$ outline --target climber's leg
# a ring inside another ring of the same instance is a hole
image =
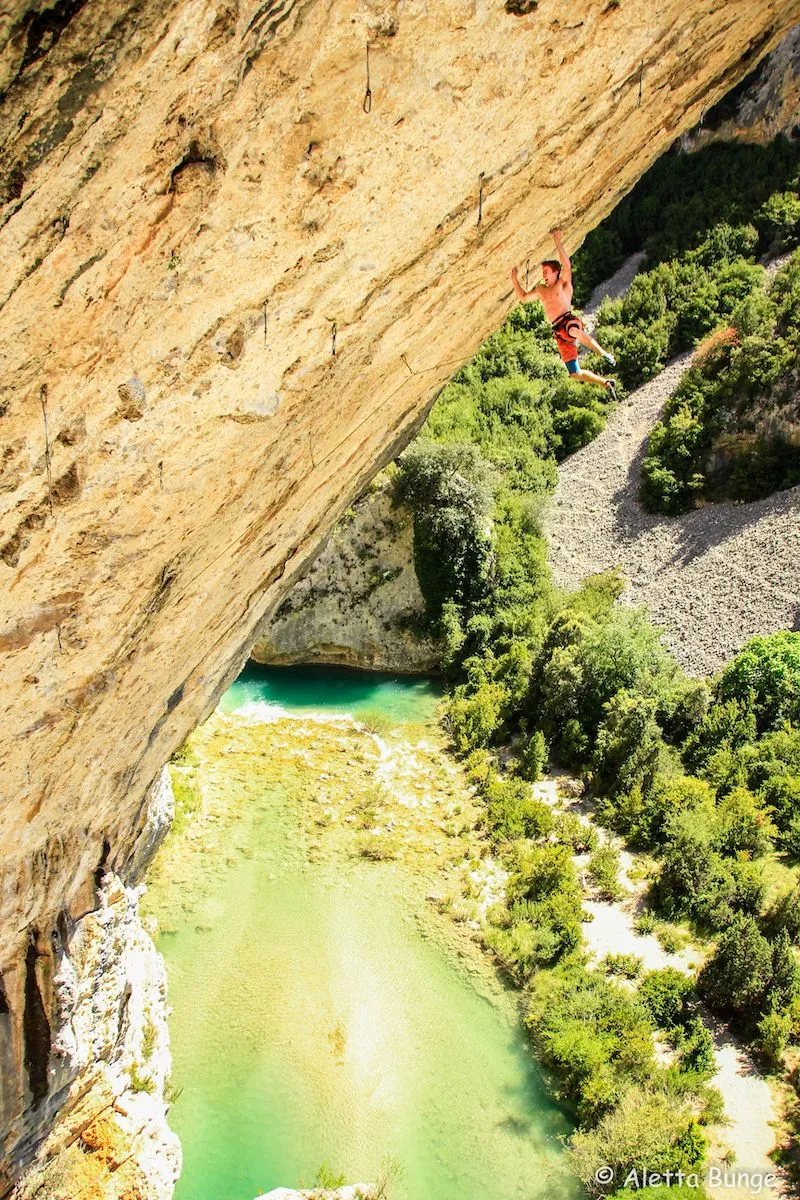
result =
[[[572,377],[578,382],[589,383],[604,387],[609,393],[613,401],[616,400],[617,396],[614,381],[603,377],[589,370],[580,368],[577,358],[565,363],[567,369]]]
[[[582,325],[580,329],[575,331],[575,339],[582,345],[606,358],[612,366],[617,364],[614,355],[604,349]]]

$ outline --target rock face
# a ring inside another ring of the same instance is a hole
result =
[[[413,518],[405,508],[394,508],[387,484],[363,496],[334,528],[321,553],[260,634],[252,650],[253,660],[271,664],[322,663],[396,672],[425,673],[438,670],[441,650],[434,640],[414,633],[425,616],[425,606],[413,565]]]
[[[48,1135],[25,1178],[12,1191],[13,1200],[75,1200],[80,1193],[102,1200],[170,1200],[181,1163],[180,1143],[166,1124],[165,1089],[171,1066],[166,1018],[166,976],[163,962],[138,916],[139,889],[129,888],[112,872],[98,880],[90,911],[74,922],[64,915],[50,945],[30,943],[26,961],[24,1022],[26,1061],[35,1099],[12,1130],[22,1158],[29,1158],[45,1130]],[[138,848],[142,863],[148,861],[171,822],[175,804],[166,770],[151,798],[147,831]],[[11,1089],[16,1075],[4,1060],[0,1086]]]
[[[96,907],[95,878],[107,870],[134,884],[152,784],[169,755],[208,712],[246,657],[260,623],[273,612],[338,515],[409,438],[443,382],[501,321],[511,301],[508,267],[550,249],[546,229],[561,223],[573,248],[661,152],[766,54],[800,15],[800,0],[672,0],[503,6],[500,0],[273,0],[64,0],[9,0],[0,23],[0,431],[0,635],[2,686],[0,841],[0,1171],[10,1180],[47,1129],[54,1101],[51,1059],[61,1020],[52,988],[52,937]]]
[[[727,96],[702,117],[697,128],[680,139],[684,150],[696,150],[714,141],[738,140],[748,142],[767,143],[780,133],[793,137],[800,135],[800,26],[795,26],[768,57]]]

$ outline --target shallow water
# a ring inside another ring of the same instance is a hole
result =
[[[401,1164],[405,1175],[389,1192],[392,1200],[564,1200],[578,1192],[561,1171],[559,1135],[568,1132],[567,1123],[547,1094],[521,1031],[514,994],[502,991],[489,971],[470,972],[452,948],[452,928],[424,901],[424,882],[398,863],[369,863],[346,853],[347,831],[324,833],[325,854],[310,862],[302,816],[280,785],[270,785],[249,802],[234,832],[239,853],[222,868],[219,858],[203,856],[203,866],[169,903],[171,932],[158,939],[168,967],[174,1085],[183,1090],[169,1117],[184,1148],[184,1169],[175,1200],[249,1200],[277,1186],[310,1185],[323,1162],[350,1181],[374,1181],[388,1158]],[[335,706],[351,702],[344,682],[334,693]],[[287,697],[271,681],[270,699],[287,707]],[[229,712],[242,703],[242,691],[226,700]]]
[[[378,712],[396,721],[422,722],[433,719],[442,693],[439,685],[430,679],[340,669],[335,667],[307,667],[275,668],[249,662],[222,699],[220,706],[223,712],[231,713],[254,704],[275,704],[290,712],[305,712],[319,710],[332,714],[358,716],[367,712]]]

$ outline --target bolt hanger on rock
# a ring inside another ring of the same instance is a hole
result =
[[[370,83],[370,47],[368,42],[366,45],[366,89],[362,107],[365,113],[370,113],[372,105],[372,93]]]
[[[52,471],[48,424],[47,403],[48,387],[47,383],[43,383],[40,388],[40,399],[43,415],[45,443],[45,460],[47,477],[48,495],[48,503],[51,515],[53,511],[52,484]]]

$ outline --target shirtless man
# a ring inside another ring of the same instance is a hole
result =
[[[561,230],[551,230],[560,261],[546,259],[542,264],[544,283],[538,285],[530,291],[525,291],[519,283],[516,267],[512,270],[511,276],[516,296],[522,301],[539,298],[551,323],[560,355],[570,374],[578,381],[592,383],[606,388],[612,399],[616,401],[616,388],[613,380],[605,378],[591,371],[580,368],[578,361],[578,343],[605,357],[613,367],[616,361],[613,355],[603,349],[599,344],[585,329],[581,320],[570,311],[573,289],[571,264],[564,247]]]

